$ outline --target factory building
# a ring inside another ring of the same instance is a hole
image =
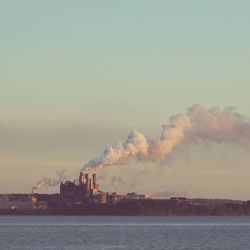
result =
[[[61,183],[60,188],[60,194],[63,198],[75,203],[76,204],[106,204],[108,199],[108,194],[101,191],[100,190],[100,186],[96,182],[96,174],[83,174],[83,172],[80,172],[78,184],[74,182],[66,181],[65,183]]]
[[[5,209],[12,209],[29,210],[35,208],[37,200],[36,199],[36,198],[31,195],[23,194],[3,194],[1,195],[0,196],[0,209],[4,210]]]
[[[78,183],[67,181],[65,183],[61,183],[60,188],[60,195],[64,200],[70,204],[76,205],[93,204],[116,204],[122,201],[126,202],[130,200],[140,200],[145,199],[145,195],[141,194],[138,194],[134,192],[123,195],[119,195],[115,193],[110,194],[102,192],[99,185],[96,180],[96,174],[91,174],[80,172],[79,179]]]
[[[145,195],[143,194],[138,194],[134,192],[130,192],[132,193],[128,193],[125,195],[125,199],[128,200],[140,200],[145,199]]]
[[[108,193],[100,193],[96,195],[93,195],[91,200],[91,204],[106,204],[108,203],[108,199],[109,195]]]
[[[60,188],[60,194],[63,196],[79,196],[90,197],[94,195],[96,195],[100,192],[102,192],[99,189],[99,184],[96,183],[96,174],[90,175],[91,174],[86,174],[84,175],[81,171],[79,178],[79,184],[74,183],[76,182],[66,181],[65,183],[61,183]]]
[[[81,207],[92,205],[116,204],[122,202],[127,202],[131,200],[138,200],[145,199],[145,195],[138,194],[134,192],[132,193],[128,193],[125,195],[121,195],[114,193],[110,194],[106,192],[102,192],[99,185],[96,180],[96,174],[92,174],[86,173],[81,172],[78,180],[73,182],[69,181],[62,182],[60,185],[60,194],[34,194],[33,192],[35,188],[32,188],[32,194],[0,194],[0,210],[29,210],[36,209],[40,210],[64,208]]]
[[[116,204],[124,200],[124,195],[119,195],[115,193],[117,192],[115,192],[110,195],[109,196],[109,203],[112,204]]]
[[[185,197],[170,197],[170,199],[171,203],[176,205],[179,204],[183,204],[187,202],[187,198]]]

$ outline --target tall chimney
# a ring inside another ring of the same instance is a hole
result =
[[[80,172],[79,179],[79,185],[83,185],[84,184],[83,179],[83,172]]]
[[[39,189],[36,187],[32,187],[32,194],[34,194],[34,190],[35,190]]]
[[[93,183],[95,187],[96,181],[96,174],[93,174]]]
[[[89,174],[85,174],[85,182],[86,192],[89,196],[90,190],[90,185]]]

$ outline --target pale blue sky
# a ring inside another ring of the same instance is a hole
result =
[[[8,179],[12,171],[17,171],[18,175],[25,171],[32,169],[31,177],[27,179],[25,185],[20,182],[20,188],[27,190],[36,177],[53,174],[58,168],[59,161],[78,172],[81,163],[101,151],[105,145],[122,140],[131,129],[135,128],[152,136],[157,136],[160,132],[161,124],[166,123],[170,115],[184,111],[193,104],[198,103],[208,108],[215,106],[223,107],[236,106],[242,114],[250,116],[250,76],[249,72],[250,60],[250,1],[100,1],[1,1],[0,6],[0,137],[0,170],[7,173],[1,178]],[[13,189],[0,184],[0,192]],[[50,162],[42,166],[33,162],[45,162]],[[9,167],[5,171],[6,161]]]

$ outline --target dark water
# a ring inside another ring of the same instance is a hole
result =
[[[0,249],[6,250],[18,249],[29,250],[33,249],[38,250],[47,249],[64,250],[92,249],[90,250],[103,249],[169,249],[173,250],[196,249],[212,250],[217,249],[227,249],[234,250],[243,249],[250,250],[250,217],[89,217],[45,216],[0,216]]]

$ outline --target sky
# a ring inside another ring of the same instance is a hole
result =
[[[234,106],[242,114],[250,118],[250,76],[249,72],[250,58],[250,18],[249,14],[250,2],[242,0],[238,1],[149,1],[145,0],[125,1],[62,1],[41,1],[16,0],[0,2],[0,165],[0,193],[17,192],[30,192],[32,186],[43,176],[54,177],[57,170],[66,169],[70,178],[77,176],[83,164],[93,157],[100,154],[106,146],[124,140],[131,129],[136,129],[155,139],[160,135],[162,124],[167,124],[172,114],[184,113],[192,104],[199,104],[206,108],[218,107],[222,108]],[[243,148],[236,145],[215,145],[211,146],[197,145],[186,149],[163,164],[132,162],[128,165],[109,169],[107,174],[125,177],[125,184],[115,187],[104,185],[107,189],[115,188],[120,192],[131,191],[131,182],[135,191],[148,193],[164,191],[195,197],[221,197],[239,199],[249,199],[250,158],[249,147]],[[48,187],[43,192],[52,192]]]

